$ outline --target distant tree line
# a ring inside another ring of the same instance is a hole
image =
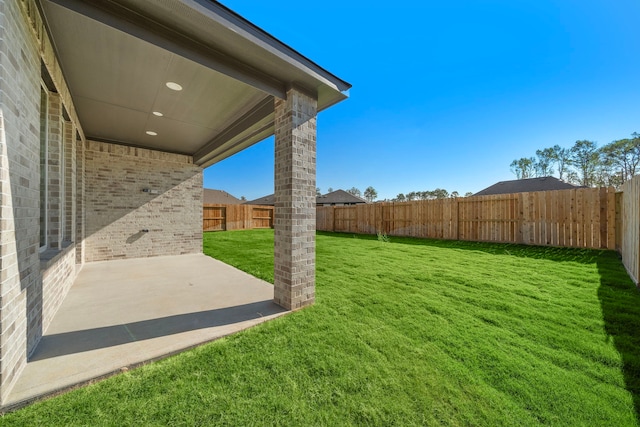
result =
[[[436,188],[435,190],[419,191],[413,191],[405,194],[403,193],[398,194],[392,201],[402,202],[406,201],[423,200],[443,199],[448,198],[454,198],[461,197],[457,191],[452,191],[450,194],[446,189]],[[464,197],[472,196],[472,192],[466,192]]]
[[[438,188],[434,190],[420,191],[413,191],[405,194],[401,193],[391,200],[386,199],[382,201],[389,201],[400,202],[418,200],[426,200],[461,197],[457,190],[450,193],[444,189]],[[375,201],[378,195],[374,187],[370,186],[362,192],[358,188],[353,187],[344,191],[358,197],[364,197],[369,202]],[[472,196],[472,192],[466,192],[464,197]],[[320,195],[320,189],[317,187],[317,194]],[[329,192],[333,191],[330,187]]]
[[[550,176],[555,176],[561,180],[575,184],[591,187],[598,186],[610,186],[619,187],[639,172],[640,156],[640,134],[634,132],[631,138],[616,140],[599,148],[595,142],[587,140],[578,140],[569,148],[564,148],[557,145],[536,151],[535,157],[526,157],[514,160],[510,166],[517,179],[523,179]]]

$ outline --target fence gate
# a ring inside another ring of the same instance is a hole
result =
[[[213,206],[205,205],[203,215],[203,231],[221,231],[226,230],[226,206]]]
[[[253,221],[252,228],[273,228],[273,218],[274,210],[273,208],[261,207],[255,206],[252,210],[252,219]]]

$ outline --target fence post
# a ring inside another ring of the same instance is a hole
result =
[[[227,226],[228,215],[227,211],[227,207],[225,206],[220,209],[221,214],[222,218],[221,223],[222,227],[221,228],[226,231],[228,229]]]
[[[455,221],[455,226],[453,235],[455,238],[455,240],[459,240],[460,218],[460,205],[461,201],[457,199],[456,199],[454,204],[455,208],[452,213],[452,222]],[[455,219],[454,216],[454,212],[455,214]]]
[[[624,197],[626,197],[624,192],[620,192],[618,193],[614,193],[615,205],[615,234],[613,246],[618,252],[622,252],[623,236],[623,225],[622,208],[624,201]],[[611,241],[609,239],[609,244]],[[611,239],[611,236],[608,237]],[[612,247],[609,248],[612,249]]]
[[[517,193],[517,197],[516,198],[518,207],[516,212],[517,216],[517,222],[516,222],[518,230],[517,231],[517,236],[516,241],[521,244],[524,240],[523,236],[524,220],[524,201],[521,193]]]
[[[600,187],[599,192],[599,197],[600,229],[600,248],[608,248],[608,235],[607,237],[609,215],[608,214],[608,189],[605,187]]]
[[[332,218],[332,226],[331,231],[334,232],[335,232],[336,226],[336,220],[335,216],[336,212],[336,208],[335,206],[331,206]]]
[[[272,207],[269,212],[269,226],[272,230],[274,227],[274,215],[275,207]]]
[[[608,223],[607,228],[608,235],[607,242],[607,248],[614,250],[616,249],[616,193],[614,187],[609,187],[607,190],[608,194],[607,195],[608,202],[607,211],[607,219]]]

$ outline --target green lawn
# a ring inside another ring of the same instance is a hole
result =
[[[640,297],[614,252],[393,238],[385,243],[373,237],[319,233],[317,240],[317,304],[235,335],[47,401],[41,402],[0,419],[2,425],[331,425],[546,425],[636,426],[640,392]],[[267,280],[273,280],[273,232],[269,230],[205,233],[204,252]]]

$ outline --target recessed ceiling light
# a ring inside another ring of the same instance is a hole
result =
[[[173,82],[167,82],[166,85],[169,89],[171,89],[175,91],[180,91],[182,90],[182,86],[180,84]]]
[[[157,132],[153,131],[146,131],[146,134],[152,136],[157,136]]]
[[[163,115],[163,113],[157,111],[153,111],[153,115],[160,117],[164,116]]]

